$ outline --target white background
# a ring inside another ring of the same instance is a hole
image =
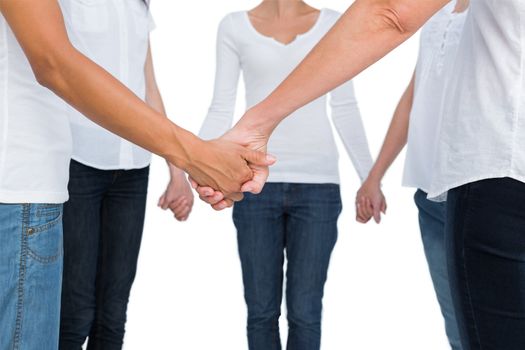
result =
[[[389,206],[388,215],[380,226],[373,224],[365,226],[354,223],[354,198],[360,182],[349,160],[341,147],[341,167],[344,210],[339,222],[339,240],[333,255],[325,294],[323,328],[323,350],[364,349],[441,350],[448,349],[442,320],[427,269],[417,223],[417,214],[412,198],[413,190],[400,188],[403,161],[401,156],[383,183]],[[167,171],[163,161],[157,158],[152,166],[149,204],[137,278],[133,288],[128,315],[126,349],[235,350],[247,349],[245,334],[246,315],[235,233],[231,220],[231,211],[217,213],[197,201],[189,222],[179,224],[170,214],[157,208],[156,203],[167,182]],[[222,17],[229,12],[251,8],[259,3],[255,0],[160,0],[153,1],[151,9],[158,27],[151,36],[158,80],[170,118],[187,129],[197,133],[211,99],[215,64],[215,39],[217,26]],[[417,37],[413,39],[354,80],[372,152],[376,156],[398,99],[408,83],[414,67],[417,53]],[[310,5],[344,11],[351,0],[311,0]],[[243,91],[240,87],[237,116],[244,110]],[[283,340],[286,336],[286,322],[283,316],[281,324]]]

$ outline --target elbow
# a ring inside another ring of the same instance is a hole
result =
[[[45,53],[31,59],[30,58],[30,63],[34,74],[37,81],[40,85],[54,91],[58,90],[60,83],[62,80],[61,75],[62,77],[59,61],[57,57],[52,53]]]
[[[372,3],[373,8],[372,13],[374,13],[376,26],[384,30],[393,31],[400,35],[411,35],[417,32],[419,28],[416,18],[418,12],[417,5],[410,4],[406,1],[392,0],[377,0]]]

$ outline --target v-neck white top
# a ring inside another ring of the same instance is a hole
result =
[[[215,85],[213,100],[199,135],[206,139],[218,138],[232,127],[238,82],[242,71],[244,80],[246,104],[248,108],[254,106],[268,96],[292,71],[337,21],[341,15],[334,10],[322,9],[314,26],[305,33],[299,35],[290,44],[283,44],[272,38],[262,35],[253,26],[246,11],[231,13],[224,18],[219,27],[217,41],[217,59]],[[269,182],[311,183],[339,183],[338,154],[327,109],[328,96],[323,96],[318,99],[296,111],[281,123],[274,132],[269,142],[268,152],[276,156],[278,161],[270,170]],[[373,164],[356,99],[352,82],[348,82],[330,93],[331,118],[358,173],[361,180],[365,179]]]
[[[438,143],[440,122],[442,114],[443,99],[456,58],[467,12],[459,13],[453,13],[456,3],[452,1],[429,20],[421,30],[419,54],[415,74],[415,84],[413,102],[410,117],[406,157],[403,181],[404,186],[418,188],[428,193],[433,178],[434,170],[435,155]]]
[[[140,98],[145,100],[145,76],[144,69],[149,43],[149,33],[155,26],[146,4],[141,0],[61,0],[63,10],[70,15],[66,17],[69,36],[74,46],[85,55],[110,73]],[[148,166],[151,160],[151,153],[136,145],[104,129],[82,115],[73,108],[69,108],[68,112],[71,123],[73,146],[72,158],[81,163],[101,170],[130,169],[136,169]]]
[[[429,197],[440,197],[452,188],[484,179],[508,177],[525,183],[525,0],[471,0],[469,13],[467,17],[455,65],[451,75],[451,80],[446,94],[438,147],[436,164]]]

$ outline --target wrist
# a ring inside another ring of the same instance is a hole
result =
[[[257,131],[258,133],[269,137],[277,126],[284,118],[286,115],[275,106],[265,100],[259,104],[249,109],[237,124],[238,127],[251,131]]]
[[[183,171],[187,172],[194,161],[194,156],[201,149],[203,141],[201,140],[190,132],[172,124],[172,135],[169,149],[164,153],[164,157],[170,165],[170,174],[176,174],[178,169],[182,174]]]
[[[373,170],[372,170],[365,181],[367,183],[375,185],[380,186],[383,176],[382,174]]]

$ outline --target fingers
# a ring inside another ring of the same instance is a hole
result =
[[[366,214],[366,201],[365,197],[360,197],[357,202],[356,205],[356,209],[358,222],[365,223],[369,221],[371,216]]]
[[[377,203],[372,205],[373,215],[375,221],[378,225],[381,221],[381,203]]]
[[[166,201],[166,193],[164,193],[159,199],[157,206],[163,209],[164,210],[165,210],[164,206]]]
[[[184,221],[188,218],[191,211],[191,206],[189,202],[188,203],[188,199],[184,198],[184,199],[180,201],[178,205],[176,205],[171,208],[170,208],[174,214],[175,218],[179,221]]]
[[[212,206],[217,204],[223,200],[224,199],[224,195],[222,193],[218,192],[217,191],[214,195],[210,196],[199,196],[200,199],[206,203],[212,205]]]
[[[194,188],[199,195],[203,197],[207,197],[214,196],[219,194],[223,195],[221,194],[223,193],[216,191],[210,187],[205,187],[207,186],[202,187],[198,186],[195,182],[196,186]]]
[[[241,188],[241,192],[249,192],[255,194],[260,194],[269,175],[269,167],[252,166],[253,176],[252,180],[245,183]]]
[[[217,211],[220,211],[232,207],[234,203],[232,200],[228,199],[225,199],[214,205],[212,205],[212,208]]]
[[[364,213],[368,219],[369,218],[373,217],[373,209],[372,204],[370,198],[366,197],[365,196]]]
[[[259,166],[269,166],[273,165],[276,161],[276,159],[274,156],[258,151],[246,149],[244,153],[243,152],[243,157],[248,163]]]

